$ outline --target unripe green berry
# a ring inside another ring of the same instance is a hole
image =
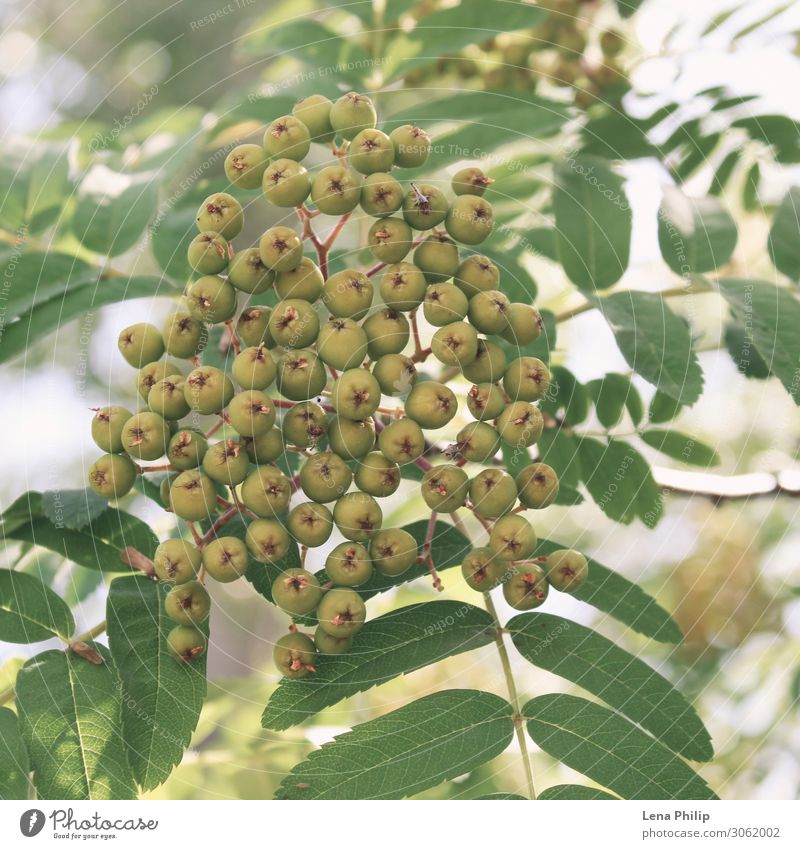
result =
[[[362,130],[374,128],[377,123],[377,115],[374,105],[369,97],[351,91],[340,98],[333,104],[329,115],[332,128],[345,139],[353,140]]]
[[[106,453],[118,453],[124,450],[122,439],[122,434],[125,423],[131,418],[132,413],[124,407],[118,406],[110,406],[101,408],[95,408],[91,426],[91,432],[92,438],[97,446]]]
[[[164,476],[161,481],[158,488],[159,492],[159,498],[161,505],[167,509],[171,509],[170,494],[171,486],[178,477],[178,473],[171,473]]]
[[[333,512],[334,521],[339,531],[346,539],[362,542],[369,539],[380,527],[382,522],[382,511],[376,500],[372,496],[359,492],[344,494],[336,503]]]
[[[200,366],[189,373],[184,386],[185,398],[191,409],[202,415],[211,415],[219,412],[230,403],[235,393],[235,388],[229,377],[218,368],[210,366]]]
[[[230,438],[216,443],[207,450],[202,463],[202,469],[213,481],[228,486],[236,486],[244,481],[248,472],[249,458],[242,446]]]
[[[315,664],[316,651],[314,643],[309,637],[301,633],[291,633],[282,637],[276,642],[273,652],[273,661],[280,674],[289,679],[300,679],[316,671]]]
[[[438,360],[446,365],[466,366],[474,360],[477,355],[478,345],[478,337],[475,328],[463,322],[453,322],[438,329],[433,335],[431,345],[432,353]]]
[[[299,206],[305,202],[311,191],[311,179],[305,167],[298,162],[288,158],[282,158],[276,160],[269,165],[263,173],[262,184],[263,194],[268,201],[278,207],[285,208],[291,208]]]
[[[212,480],[197,468],[181,472],[170,487],[170,502],[173,512],[181,518],[187,521],[198,521],[210,518],[216,511],[216,489]]]
[[[273,309],[269,323],[269,333],[278,345],[287,348],[304,348],[314,343],[318,335],[319,329],[319,319],[313,307],[309,302],[299,299],[290,299],[279,302]]]
[[[433,430],[444,426],[450,422],[457,412],[457,400],[451,389],[445,385],[434,381],[417,382],[412,389],[406,401],[405,408],[406,415],[418,423],[421,427]]]
[[[202,563],[207,573],[215,580],[221,583],[230,583],[242,577],[248,568],[248,553],[244,542],[236,537],[227,536],[217,538],[209,542],[205,547],[202,554]]]
[[[456,272],[459,266],[458,247],[447,235],[444,231],[436,229],[422,241],[415,251],[413,259],[414,264],[422,271],[428,283],[441,283],[452,277]],[[466,315],[467,309],[465,304],[463,315]]]
[[[275,289],[279,297],[283,299],[299,299],[312,303],[318,300],[322,292],[324,279],[318,266],[309,258],[304,256],[298,266],[294,269],[277,273],[275,281]]]
[[[464,259],[457,269],[454,275],[454,282],[464,293],[469,299],[480,292],[498,290],[500,275],[497,266],[485,256],[476,254]]]
[[[437,512],[450,513],[455,511],[464,506],[468,494],[469,484],[469,479],[465,471],[459,467],[452,465],[445,464],[436,466],[426,471],[421,482],[421,492],[423,499],[429,508]]]
[[[492,208],[490,203],[482,198],[471,195],[462,195],[457,197],[449,209],[445,222],[445,226],[450,236],[458,242],[469,245],[475,245],[481,243],[490,235],[494,225]]]
[[[189,285],[185,299],[187,307],[191,315],[197,319],[211,323],[219,323],[232,318],[236,311],[236,290],[227,280],[217,276],[203,276]]]
[[[245,506],[258,516],[268,518],[280,516],[287,512],[292,490],[290,481],[277,466],[266,465],[258,467],[248,474],[241,486],[241,499]]]
[[[471,482],[469,492],[471,502],[476,513],[485,518],[496,518],[510,512],[515,506],[517,499],[517,488],[513,478],[505,472],[499,469],[484,469]]]
[[[448,203],[444,194],[438,187],[431,183],[412,183],[405,197],[402,208],[405,221],[416,230],[429,230],[444,221],[448,213]]]
[[[230,263],[228,271],[228,282],[238,290],[251,294],[260,294],[272,288],[277,275],[263,263],[258,248],[251,247],[236,253]]]
[[[413,310],[421,304],[426,293],[427,282],[421,270],[411,263],[401,262],[389,266],[383,274],[379,283],[379,291],[387,306],[393,309],[403,311]]]
[[[224,162],[224,171],[229,181],[240,188],[248,190],[260,188],[263,173],[267,165],[267,157],[263,148],[255,144],[239,144],[228,153]]]
[[[503,442],[513,447],[528,447],[536,443],[540,437],[543,429],[543,417],[538,408],[529,403],[518,401],[507,405],[497,419],[497,427]]]
[[[384,428],[379,435],[378,446],[381,452],[388,459],[399,464],[412,462],[422,455],[425,448],[425,437],[419,424],[410,418],[402,418],[391,423]]]
[[[388,173],[373,173],[366,177],[362,186],[360,201],[361,207],[366,214],[375,217],[386,217],[399,210],[403,203],[404,195],[401,183]]]
[[[326,97],[319,94],[312,94],[297,101],[292,109],[292,114],[304,124],[308,130],[312,142],[319,143],[326,143],[333,140],[334,132],[330,122],[330,113],[333,103]]]
[[[507,342],[519,346],[525,346],[535,341],[539,336],[544,326],[543,320],[538,310],[531,305],[520,303],[512,303],[507,314],[508,325],[500,334],[501,338]]]
[[[378,261],[388,263],[400,263],[411,249],[413,238],[411,227],[400,218],[392,217],[380,219],[373,223],[368,234],[368,245],[373,255]]]
[[[589,569],[586,557],[576,550],[562,549],[554,552],[547,557],[545,568],[548,581],[556,590],[568,593],[574,593],[587,581]]]
[[[472,386],[467,395],[467,407],[473,417],[482,422],[497,418],[505,410],[506,402],[501,389],[492,383],[483,383]]]
[[[307,502],[296,506],[289,512],[286,522],[286,527],[295,539],[302,545],[310,547],[317,547],[323,545],[330,537],[333,527],[333,519],[330,510],[323,505],[313,502]]]
[[[516,477],[516,482],[520,501],[528,507],[536,509],[547,507],[555,501],[559,490],[559,481],[555,470],[549,465],[542,463],[534,463],[524,467]]]
[[[323,363],[311,349],[299,349],[286,351],[277,361],[277,375],[276,380],[278,389],[282,395],[291,400],[298,401],[310,399],[319,395],[324,388],[327,381],[327,376]]]
[[[471,589],[481,592],[488,592],[499,585],[506,570],[506,565],[499,560],[491,548],[481,547],[470,550],[464,557],[461,568],[463,578]]]
[[[396,165],[403,168],[415,168],[425,164],[429,156],[431,137],[417,126],[406,124],[396,128],[391,132],[389,137],[394,147]]]
[[[190,408],[185,398],[184,389],[185,379],[180,375],[172,375],[154,383],[148,395],[147,401],[151,411],[160,415],[166,420],[171,421],[179,420],[189,413]]]
[[[140,323],[126,328],[120,332],[118,339],[118,348],[123,357],[129,365],[139,368],[149,363],[159,360],[165,350],[164,340],[158,329],[150,323]]]
[[[378,382],[383,395],[402,397],[407,396],[417,379],[417,372],[413,362],[409,357],[398,353],[382,355],[377,359],[372,368],[372,373]]]
[[[301,263],[303,256],[303,243],[301,238],[292,228],[284,226],[275,226],[268,229],[259,240],[259,254],[264,265],[276,272],[287,271],[295,268]]]
[[[366,608],[360,595],[354,590],[347,588],[340,588],[334,587],[326,592],[319,604],[317,611],[319,626],[322,630],[334,637],[352,637],[362,629],[366,618]]]
[[[370,372],[361,368],[355,368],[343,372],[334,382],[331,394],[331,401],[339,417],[354,420],[362,420],[372,415],[380,403],[381,392],[377,381]]]
[[[205,346],[208,340],[208,332],[202,321],[194,317],[187,311],[176,311],[166,320],[163,331],[163,337],[167,353],[173,356],[183,359],[188,359],[200,352]]]
[[[134,463],[126,456],[119,454],[106,454],[95,461],[89,469],[88,482],[92,490],[98,495],[104,498],[111,499],[121,498],[131,490],[136,479],[137,471]]]
[[[179,365],[173,361],[163,361],[150,363],[142,368],[137,375],[137,388],[140,396],[146,402],[150,391],[157,382],[172,375],[181,375],[181,369]]]
[[[195,580],[202,564],[203,556],[199,550],[189,541],[174,537],[163,542],[156,549],[153,560],[155,572],[160,580],[171,583],[180,584]]]
[[[274,427],[265,433],[252,438],[242,438],[242,442],[245,447],[251,462],[262,465],[274,462],[285,452],[285,447],[282,434],[279,428]]]
[[[357,321],[366,315],[372,303],[374,290],[373,282],[362,272],[352,269],[346,269],[330,276],[323,286],[322,295],[323,302],[333,316],[343,318],[351,318]]]
[[[462,373],[466,379],[475,384],[499,382],[505,372],[506,366],[506,354],[500,346],[490,340],[479,338],[478,340],[476,357],[473,361],[462,368]]]
[[[191,626],[180,625],[173,628],[167,636],[167,644],[170,654],[181,663],[191,663],[197,660],[206,652],[207,642],[205,635],[197,629]]]
[[[434,326],[441,327],[454,322],[460,321],[466,316],[468,309],[468,301],[463,292],[451,283],[438,282],[429,286],[424,297],[423,308],[423,313],[427,321]]]
[[[270,307],[257,305],[243,310],[237,321],[236,328],[236,334],[243,344],[256,347],[262,343],[269,349],[275,348],[275,343],[269,332],[269,320],[272,311]]]
[[[185,625],[194,625],[202,623],[208,618],[210,611],[210,598],[205,588],[197,581],[192,580],[175,586],[168,593],[164,602],[164,610],[168,617],[178,624]]]
[[[314,643],[318,652],[322,654],[335,655],[345,654],[352,646],[352,637],[335,637],[325,632],[322,628],[318,627],[315,632],[314,639]]]
[[[167,457],[171,465],[181,470],[186,470],[197,468],[202,461],[207,450],[207,440],[202,433],[188,429],[183,429],[172,435],[167,450]]]
[[[514,567],[510,577],[503,583],[503,593],[507,603],[517,610],[529,610],[539,607],[547,598],[549,587],[544,571],[537,564],[520,564]]]
[[[529,558],[533,553],[537,544],[537,536],[533,528],[525,518],[519,515],[509,515],[501,517],[495,522],[490,533],[489,544],[498,559],[505,561],[523,560]]]
[[[263,563],[275,563],[281,560],[288,553],[290,545],[290,536],[281,523],[271,519],[258,519],[253,521],[248,525],[245,540],[248,551],[253,558]]]
[[[264,147],[269,156],[275,158],[281,157],[292,160],[299,161],[305,158],[309,151],[311,140],[310,134],[305,124],[293,115],[276,118],[267,128],[264,135]]]
[[[346,419],[339,416],[333,416],[330,421],[328,430],[329,446],[332,451],[341,457],[347,459],[359,459],[371,451],[375,444],[375,427],[372,418],[357,421]]]
[[[358,542],[349,541],[337,545],[328,556],[325,562],[325,571],[329,578],[338,586],[351,587],[362,585],[372,577],[373,571],[373,563],[366,548]]]
[[[403,314],[392,308],[384,308],[370,315],[363,323],[363,327],[368,339],[368,354],[374,360],[387,354],[394,354],[399,353],[404,349],[410,338],[410,324]]]
[[[242,389],[253,389],[264,390],[274,382],[277,372],[275,361],[263,342],[259,345],[245,348],[235,357],[231,369],[232,375]]]
[[[546,365],[539,359],[534,357],[520,357],[510,362],[503,377],[503,387],[512,400],[535,401],[543,397],[548,391],[551,380],[550,372]]]
[[[330,451],[326,451],[309,457],[304,463],[300,470],[299,481],[301,489],[309,498],[318,503],[325,503],[337,500],[346,492],[352,482],[353,474],[342,458]]]
[[[353,139],[348,149],[348,158],[352,168],[362,174],[366,175],[388,171],[394,163],[395,151],[389,136],[377,129],[368,128],[359,132]]]
[[[312,182],[311,199],[321,213],[329,215],[343,215],[353,210],[360,203],[362,188],[360,180],[354,172],[344,166],[336,165],[322,167]]]
[[[194,271],[204,275],[221,273],[228,265],[228,248],[226,240],[217,233],[208,231],[201,233],[194,238],[187,249],[187,261]]]
[[[333,368],[343,370],[354,368],[360,365],[367,356],[368,339],[364,329],[351,319],[332,316],[321,326],[317,340],[317,353],[322,361]]]
[[[498,334],[508,327],[508,315],[510,311],[511,304],[507,296],[496,290],[476,293],[470,300],[468,314],[470,323],[480,332],[488,334]]]
[[[453,192],[458,196],[467,195],[482,196],[485,192],[487,187],[495,181],[487,177],[481,169],[477,167],[468,167],[460,170],[454,174],[451,183]]]
[[[136,414],[126,421],[122,433],[122,442],[124,450],[130,455],[141,460],[152,461],[163,457],[166,451],[170,436],[169,428],[165,420],[158,414],[151,412],[143,412]]]
[[[241,205],[233,196],[224,192],[220,192],[211,195],[204,200],[198,210],[196,220],[197,226],[200,232],[215,232],[229,241],[239,234],[243,225],[244,217]]]
[[[323,594],[317,579],[313,574],[302,568],[294,568],[283,571],[273,582],[271,591],[273,600],[280,608],[291,615],[297,616],[306,615],[312,612],[319,604]]]
[[[499,451],[501,442],[497,430],[490,425],[480,421],[468,423],[456,436],[456,445],[459,455],[472,462],[483,463],[494,457]]]
[[[359,461],[356,467],[354,479],[356,485],[361,491],[378,498],[386,497],[393,494],[399,488],[401,477],[399,466],[379,452],[371,452]]]
[[[381,574],[386,576],[395,577],[407,572],[416,561],[418,552],[418,543],[412,535],[403,529],[382,529],[373,535],[369,545],[370,556],[376,570]]]
[[[300,447],[307,447],[315,444],[326,434],[326,418],[324,410],[317,403],[310,401],[296,403],[284,416],[282,426],[284,441],[288,444]]]

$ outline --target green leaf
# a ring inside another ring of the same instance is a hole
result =
[[[73,232],[84,246],[95,253],[116,257],[135,245],[155,212],[158,190],[158,183],[153,173],[131,176],[111,172],[103,166],[97,166],[88,178],[103,183],[103,187],[86,189],[86,184],[80,189],[72,220]]]
[[[172,283],[164,278],[152,277],[117,277],[99,280],[96,273],[90,276],[83,276],[71,280],[67,289],[39,303],[7,326],[0,340],[0,362],[5,362],[24,351],[32,344],[41,340],[48,334],[64,327],[69,321],[108,304],[157,295],[166,297],[178,294]]]
[[[622,354],[630,366],[647,381],[683,404],[691,406],[701,395],[703,386],[703,374],[693,347],[688,324],[671,310],[664,299],[655,294],[633,291],[623,291],[606,297],[592,299],[610,326]]]
[[[560,427],[545,429],[537,444],[541,461],[553,467],[559,478],[559,484],[577,488],[582,479],[582,472],[576,439],[572,434]],[[514,475],[515,471],[510,470]]]
[[[732,359],[739,372],[748,378],[764,380],[770,376],[770,370],[757,350],[754,346],[748,329],[736,321],[726,323],[724,339],[725,344]]]
[[[177,663],[167,649],[167,637],[174,624],[164,613],[164,598],[169,588],[143,576],[125,576],[111,581],[107,604],[109,646],[123,687],[122,724],[130,764],[137,783],[146,791],[160,785],[180,761],[198,721],[206,692],[205,655],[191,664]]]
[[[638,586],[594,559],[587,556],[589,571],[588,580],[574,593],[574,597],[604,612],[643,635],[660,642],[671,643],[681,643],[683,636],[678,626],[666,611],[649,595]],[[540,539],[536,551],[537,555],[547,555],[570,546],[548,539]]]
[[[638,9],[644,0],[615,0],[620,14],[624,18],[631,17]]]
[[[173,208],[157,216],[150,228],[150,246],[153,256],[161,269],[171,278],[177,280],[189,280],[193,272],[188,262],[187,254],[188,246],[197,234],[196,219],[199,202]]]
[[[42,507],[44,515],[56,526],[61,526],[74,530],[80,530],[90,522],[98,518],[108,507],[108,501],[95,493],[90,487],[79,490],[65,490],[45,491],[42,495]]]
[[[735,149],[726,155],[715,171],[709,193],[715,196],[721,195],[724,191],[728,182],[740,161],[742,153],[741,149]]]
[[[681,403],[669,395],[657,390],[651,400],[648,411],[648,420],[655,424],[671,421],[677,417],[681,411],[683,407]]]
[[[295,767],[282,783],[275,796],[280,799],[395,799],[407,797],[468,772],[495,757],[507,748],[513,736],[512,706],[496,695],[472,690],[450,690],[429,695],[383,716],[359,725],[325,745]]]
[[[599,800],[618,800],[618,798],[599,789],[580,785],[557,785],[548,788],[539,794],[536,799],[543,800],[565,800],[576,801]]]
[[[651,447],[670,457],[686,464],[705,467],[714,466],[720,464],[720,458],[713,448],[680,431],[668,429],[658,429],[652,428],[640,434],[641,439]]]
[[[20,732],[18,719],[16,714],[8,708],[0,707],[0,800],[24,800],[28,798],[28,787],[29,759]]]
[[[522,800],[527,801],[526,797],[517,794],[501,792],[497,792],[478,797],[476,797],[475,801],[490,800]]]
[[[710,271],[723,265],[730,259],[737,242],[737,228],[735,222],[721,201],[716,197],[689,198],[678,189],[672,187],[666,189],[658,215],[658,237],[662,257],[672,271],[685,278],[689,275]]]
[[[492,621],[488,613],[467,603],[443,600],[408,606],[369,621],[354,639],[351,650],[344,655],[319,657],[317,673],[304,679],[284,679],[273,693],[262,717],[264,727],[276,730],[283,730],[297,724],[342,699],[451,656],[486,645],[493,640]]]
[[[713,757],[713,750],[708,732],[692,706],[672,684],[642,661],[617,646],[596,632],[575,622],[550,614],[537,612],[517,615],[506,624],[517,650],[532,664],[562,677],[601,699],[649,732],[672,750],[692,760],[707,761]]]
[[[612,519],[628,525],[637,517],[649,528],[654,527],[661,518],[663,511],[662,491],[653,478],[649,464],[639,452],[626,442],[610,438],[606,444],[593,438],[585,437],[580,439],[578,447],[585,485],[596,504]]]
[[[91,520],[79,531],[58,527],[44,516],[41,493],[29,492],[20,497],[3,514],[0,529],[5,537],[32,543],[55,552],[80,566],[112,572],[127,572],[130,568],[120,561],[120,554],[128,546],[136,548],[148,557],[152,558],[159,541],[148,525],[130,514],[110,507],[96,518]]]
[[[599,705],[574,696],[550,694],[531,699],[523,708],[523,715],[528,717],[528,732],[536,744],[548,754],[626,799],[654,800],[691,799],[705,800],[717,798],[702,778],[664,746],[620,716]]]
[[[0,569],[0,640],[15,643],[31,643],[58,637],[69,640],[76,628],[70,609],[60,597],[46,586],[36,576],[26,573]]]
[[[87,800],[132,799],[136,797],[136,790],[131,770],[126,758],[121,716],[121,696],[119,683],[107,648],[94,642],[91,646],[105,661],[98,666],[70,651],[49,651],[38,655],[27,662],[17,677],[16,696],[23,738],[29,753],[38,797],[44,799]]]
[[[461,565],[464,555],[474,546],[460,531],[448,523],[437,521],[433,532],[430,555],[438,572]],[[365,600],[395,587],[426,576],[430,573],[425,563],[416,563],[400,576],[387,576],[375,572],[367,582],[356,589]],[[428,526],[428,520],[422,520],[402,527],[413,536],[421,548],[424,542]],[[322,584],[328,579],[323,569],[321,580]]]
[[[584,385],[579,382],[571,371],[562,366],[551,366],[551,381],[549,389],[541,401],[540,408],[554,417],[562,410],[564,422],[570,425],[579,424],[585,420],[590,411],[590,403],[589,396]]]
[[[615,427],[621,421],[623,410],[627,407],[631,395],[639,395],[628,376],[616,373],[608,373],[604,377],[590,381],[586,384],[586,388],[594,403],[597,416],[602,425],[607,429]],[[641,407],[641,399],[638,403]]]
[[[800,280],[800,187],[789,188],[775,214],[768,238],[768,250],[773,263],[780,272],[795,281]]]
[[[624,191],[622,179],[612,171],[609,163],[594,157],[582,155],[570,157],[556,166],[553,198],[559,258],[569,279],[582,290],[606,289],[619,280],[628,266],[631,240],[632,212]]]
[[[457,6],[433,11],[418,18],[415,28],[408,34],[398,34],[389,44],[384,66],[384,75],[387,82],[395,81],[413,69],[432,63],[441,55],[456,53],[468,45],[481,43],[496,36],[500,28],[505,32],[529,29],[538,25],[546,15],[542,9],[524,4],[487,2],[483,0],[462,0]]]
[[[779,378],[796,403],[800,403],[800,382],[798,368],[800,364],[800,303],[791,292],[763,281],[726,278],[718,280],[720,292],[728,303],[736,319],[741,323],[772,374]]]

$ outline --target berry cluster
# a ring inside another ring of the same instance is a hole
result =
[[[172,585],[164,605],[175,626],[168,640],[175,657],[189,662],[206,648],[200,625],[210,614],[205,579],[232,582],[243,575],[251,561],[279,564],[295,540],[303,551],[326,544],[335,527],[344,538],[325,558],[326,583],[304,567],[285,569],[272,582],[273,602],[293,617],[317,616],[314,640],[292,626],[275,648],[275,664],[287,677],[302,677],[315,669],[315,655],[344,653],[366,620],[366,608],[358,589],[376,573],[398,577],[417,563],[430,562],[430,537],[422,548],[405,529],[384,528],[380,500],[397,491],[404,463],[422,467],[421,495],[431,511],[431,533],[437,514],[471,508],[489,534],[488,546],[468,552],[461,567],[469,585],[483,593],[502,583],[507,601],[520,610],[541,605],[550,585],[571,592],[586,579],[586,559],[571,550],[532,560],[537,534],[519,511],[551,505],[559,491],[555,470],[541,462],[525,466],[515,479],[497,465],[468,478],[466,463],[491,463],[503,445],[526,452],[542,433],[543,417],[535,403],[549,390],[550,374],[543,361],[527,355],[508,360],[506,351],[535,341],[542,329],[535,307],[510,301],[499,289],[499,269],[484,255],[460,256],[458,245],[479,245],[492,230],[492,207],[483,195],[491,181],[477,168],[463,168],[452,178],[450,199],[439,184],[421,180],[403,186],[392,172],[425,164],[431,140],[420,128],[404,124],[387,135],[376,128],[376,110],[368,97],[350,92],[335,103],[315,94],[267,127],[263,145],[237,145],[224,160],[227,177],[237,188],[261,189],[268,202],[296,210],[303,232],[288,226],[271,226],[255,246],[234,252],[230,241],[243,229],[242,205],[230,193],[214,193],[201,205],[187,258],[197,274],[161,331],[148,323],[129,326],[119,335],[119,351],[138,371],[137,386],[145,406],[135,413],[118,406],[95,410],[92,437],[105,454],[89,469],[92,490],[109,499],[129,493],[138,474],[165,469],[160,496],[166,507],[186,522],[193,539],[169,538],[155,552],[153,574]],[[459,408],[456,393],[446,383],[418,373],[416,365],[431,357],[473,385],[464,396],[473,419],[444,451],[448,462],[432,466],[425,432],[450,424]],[[367,242],[377,264],[365,272],[352,268],[328,273],[328,249],[356,206],[373,219]],[[229,374],[200,360],[211,324],[222,324],[235,354]],[[335,161],[311,175],[302,164],[313,142],[331,143]],[[319,215],[342,215],[325,243],[315,233],[311,222]],[[298,474],[291,478],[275,463],[289,450],[304,458]],[[417,320],[418,309],[434,330],[429,347],[422,347]],[[270,291],[279,298],[273,307],[238,303]],[[243,539],[223,532],[236,516],[247,522]],[[381,407],[383,397],[405,400],[403,407]],[[317,250],[317,263],[303,253],[309,241]],[[308,499],[291,505],[295,492]]]

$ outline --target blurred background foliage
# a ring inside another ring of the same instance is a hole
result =
[[[660,252],[655,215],[665,184],[691,196],[718,198],[738,226],[738,244],[725,265],[726,276],[798,280],[796,248],[773,241],[771,258],[766,249],[771,220],[800,175],[799,115],[786,112],[800,83],[797,4],[776,2],[576,2],[510,3],[499,20],[489,4],[469,4],[468,14],[441,0],[354,0],[347,2],[220,0],[61,3],[47,0],[21,5],[0,2],[3,57],[0,122],[7,153],[0,167],[7,263],[32,280],[31,305],[45,294],[49,274],[25,269],[27,252],[46,248],[74,256],[73,280],[96,260],[80,227],[82,204],[106,204],[122,223],[109,253],[126,275],[124,306],[115,295],[104,311],[64,298],[56,332],[7,333],[0,351],[0,390],[19,404],[6,423],[0,496],[4,507],[24,489],[80,488],[91,453],[86,406],[134,401],[129,373],[110,354],[121,321],[160,319],[169,301],[128,300],[138,294],[172,294],[187,275],[185,252],[199,199],[224,186],[222,158],[229,144],[257,137],[263,125],[311,90],[334,95],[350,88],[374,91],[382,117],[410,115],[449,147],[477,151],[501,193],[492,198],[503,232],[490,248],[503,257],[507,284],[563,320],[548,352],[572,391],[550,413],[581,425],[583,433],[606,437],[610,428],[588,401],[606,373],[632,374],[601,317],[581,307],[553,250],[552,162],[579,152],[617,161],[633,208],[634,232],[626,286],[655,292],[673,281]],[[700,293],[671,304],[688,321],[706,378],[703,396],[690,408],[671,403],[638,377],[633,380],[654,424],[673,423],[712,449],[719,463],[715,476],[691,470],[677,454],[642,446],[657,483],[671,486],[657,527],[613,522],[592,502],[548,508],[536,530],[590,553],[647,588],[675,616],[687,638],[673,650],[647,641],[567,598],[556,609],[596,628],[643,657],[695,699],[716,743],[717,759],[700,771],[722,798],[796,798],[800,789],[800,665],[800,529],[797,524],[798,412],[792,400],[754,355],[742,374],[730,357],[743,350],[736,327],[716,296]],[[492,646],[448,660],[328,708],[306,727],[281,734],[258,730],[261,710],[275,683],[270,645],[285,626],[263,600],[239,584],[213,587],[220,604],[209,661],[210,695],[191,749],[156,798],[269,798],[291,765],[335,733],[447,685],[504,692]],[[3,556],[53,581],[88,627],[101,616],[105,591],[102,573],[76,568],[56,555],[11,545]],[[464,798],[523,785],[514,748],[481,769],[425,795]],[[565,685],[517,657],[514,668],[526,697]],[[536,752],[533,765],[539,788],[575,780],[567,768]],[[435,594],[423,581],[371,605],[371,616]],[[389,525],[411,520],[420,513],[407,481],[386,515]],[[127,508],[169,534],[169,518],[140,496]],[[0,691],[14,678],[20,648],[0,645]],[[265,204],[247,218],[252,239],[276,219]],[[624,439],[643,430],[630,409],[610,429]],[[467,587],[451,572],[445,582],[450,597],[469,599]],[[431,167],[449,164],[452,153],[433,154]]]

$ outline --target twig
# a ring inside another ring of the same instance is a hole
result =
[[[422,553],[417,562],[426,564],[429,573],[432,579],[434,589],[440,592],[444,590],[444,587],[431,555],[432,542],[437,519],[437,511],[431,511],[431,512],[422,548]]]

